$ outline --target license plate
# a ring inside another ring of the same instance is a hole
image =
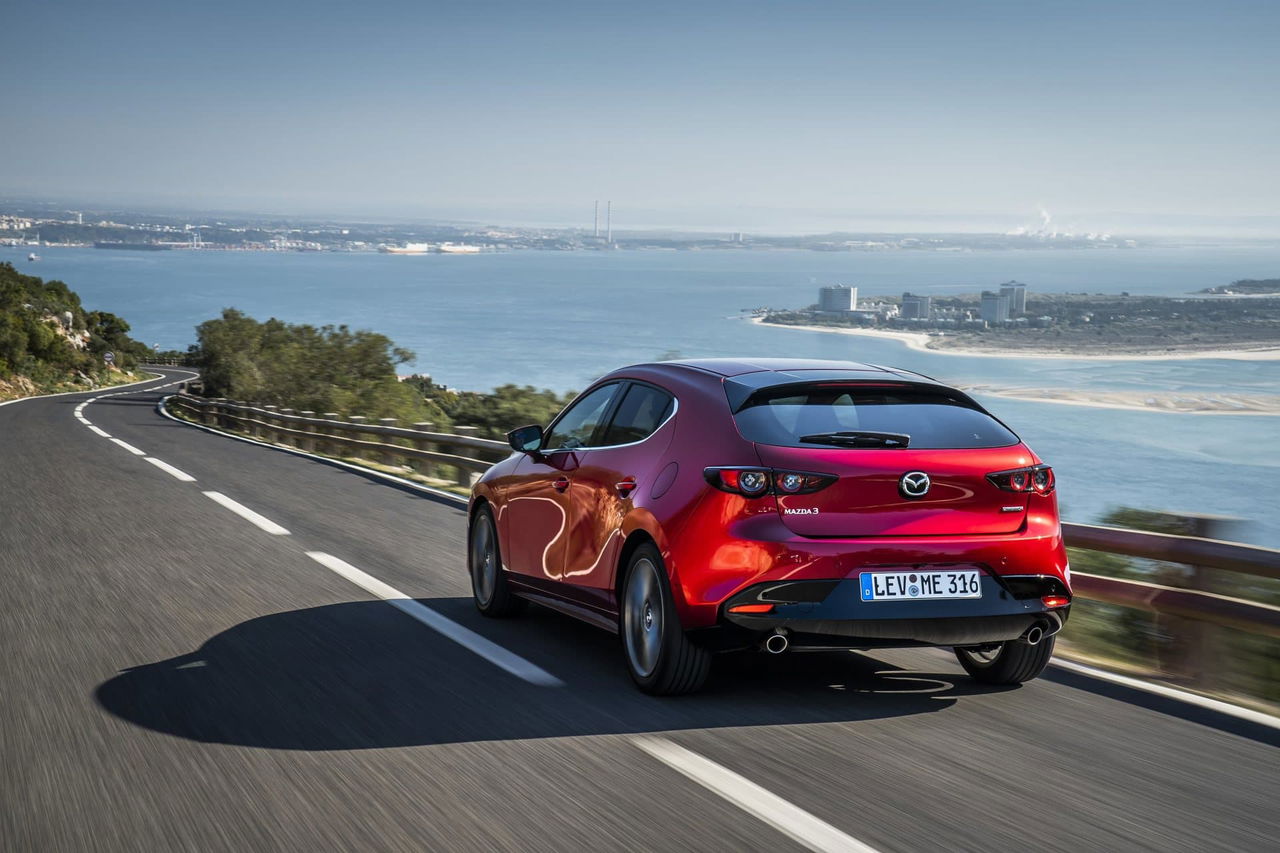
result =
[[[973,570],[944,571],[921,572],[869,572],[860,574],[861,600],[866,601],[901,600],[960,599],[981,598],[980,572]]]

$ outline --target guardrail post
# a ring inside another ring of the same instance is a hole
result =
[[[278,438],[279,442],[287,446],[297,447],[298,443],[296,437],[288,433],[281,432]],[[295,410],[291,408],[284,408],[280,409],[280,416],[294,416]],[[284,429],[290,426],[283,418],[278,423],[279,429]]]
[[[410,467],[421,475],[429,477],[433,476],[435,469],[435,463],[424,459],[410,459]],[[421,439],[411,439],[413,446],[420,450],[432,452],[436,449],[434,443]],[[435,431],[435,424],[431,422],[416,422],[411,426],[415,430],[429,433]]]
[[[479,478],[480,474],[458,466],[456,481],[460,486],[472,487]],[[455,434],[465,437],[477,437],[480,428],[473,426],[457,426],[453,428]],[[475,450],[465,447],[455,449],[457,455],[473,458],[480,458]]]
[[[318,442],[321,452],[331,456],[340,456],[340,449],[336,443],[322,438]],[[334,434],[334,427],[328,424],[318,427],[319,434],[327,436]],[[327,421],[335,422],[341,419],[341,415],[336,412],[325,412],[322,417]]]
[[[357,427],[364,425],[368,420],[366,416],[353,415],[346,419],[353,425]],[[363,448],[356,447],[353,451],[353,457],[360,459],[367,458]],[[367,439],[368,435],[358,431],[354,431],[351,437],[355,439]]]
[[[1211,622],[1166,614],[1157,614],[1156,623],[1161,633],[1170,638],[1170,642],[1160,644],[1159,665],[1165,674],[1185,681],[1202,690],[1211,690],[1216,686],[1217,676],[1230,656],[1221,655],[1223,639],[1220,628]],[[1188,526],[1184,535],[1210,539],[1228,539],[1237,534],[1243,520],[1216,516],[1194,514],[1177,516]],[[1186,565],[1185,588],[1207,592],[1223,592],[1221,571],[1203,566]]]
[[[296,446],[308,452],[314,452],[315,448],[315,440],[309,436],[298,436]],[[315,430],[315,424],[299,424],[299,429],[308,433],[313,433]],[[308,418],[315,418],[316,412],[309,410],[304,410],[298,413],[301,417]]]
[[[384,465],[391,466],[395,466],[399,464],[403,461],[403,457],[394,451],[383,451],[381,460]],[[382,418],[377,422],[384,427],[395,427],[397,422],[397,418]],[[385,436],[380,436],[379,439],[382,443],[389,444],[394,444],[396,440],[391,437]]]
[[[278,437],[275,433],[276,420],[273,416],[277,410],[277,406],[273,405],[266,405],[262,407],[265,411],[259,419],[263,421],[268,425],[261,427],[256,427],[255,434],[273,443],[277,441]]]

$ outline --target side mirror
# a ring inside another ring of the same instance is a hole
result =
[[[507,433],[507,439],[513,450],[523,453],[533,453],[540,448],[543,438],[543,431],[540,425],[527,425],[515,429]]]

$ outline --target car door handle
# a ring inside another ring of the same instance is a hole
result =
[[[627,498],[634,491],[637,486],[636,478],[628,476],[614,485],[620,497]]]
[[[564,492],[570,486],[570,479],[564,475],[554,480],[552,486],[559,492]]]

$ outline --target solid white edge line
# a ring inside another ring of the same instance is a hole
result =
[[[663,738],[641,737],[632,740],[639,748],[761,821],[771,826],[812,851],[840,851],[844,853],[877,853],[876,849],[854,838],[742,776],[696,753]]]
[[[50,394],[33,395],[0,402],[0,407],[28,401],[80,394],[94,393],[103,389],[86,389],[86,390],[62,392]],[[152,378],[144,379],[122,385],[107,387],[124,388],[156,381],[166,377],[162,374],[155,374]],[[155,389],[138,389],[142,391]],[[192,374],[197,376],[200,374]]]
[[[145,452],[118,438],[110,438],[111,441],[131,453],[138,456],[145,456]]]
[[[204,495],[219,504],[268,533],[274,535],[291,535],[288,530],[263,516],[221,493],[214,491],[203,491]]]
[[[444,636],[507,672],[531,684],[550,687],[565,686],[562,681],[536,665],[456,622],[440,614],[385,583],[342,560],[323,552],[307,551],[308,557]]]
[[[158,403],[156,409],[164,417],[179,424],[231,439],[319,461],[398,484],[428,494],[445,499],[464,507],[469,503],[467,498],[458,494],[435,488],[400,477],[373,469],[299,449],[270,443],[181,419],[168,412],[164,407],[164,403],[174,395],[168,395]]]
[[[97,426],[89,423],[88,427],[91,431],[100,436],[106,438],[111,438],[112,436],[104,430]]]
[[[1107,671],[1068,660],[1054,658],[1049,662],[1054,666],[1079,674],[1182,702],[1263,726],[1280,730],[1280,718],[1262,712],[1170,687]]]
[[[195,482],[196,478],[159,459],[152,457],[145,457],[145,460],[170,475],[183,482]]]

